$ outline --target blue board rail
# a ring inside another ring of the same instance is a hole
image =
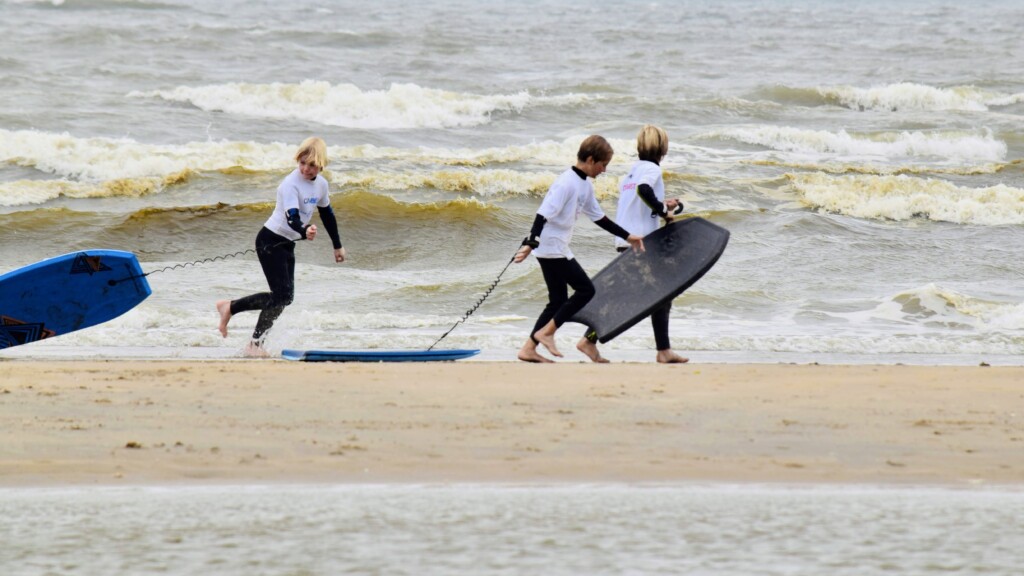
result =
[[[479,353],[480,349],[428,350],[403,350],[381,351],[368,350],[354,351],[326,350],[304,350],[284,349],[282,353],[282,357],[289,360],[312,362],[416,362],[439,361],[452,361],[470,357]]]

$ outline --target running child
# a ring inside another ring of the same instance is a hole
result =
[[[219,331],[226,339],[228,324],[233,315],[246,311],[260,310],[260,314],[251,339],[246,349],[246,355],[263,358],[268,355],[263,346],[267,333],[286,306],[292,303],[294,295],[295,241],[314,240],[317,234],[317,226],[310,223],[315,207],[332,242],[336,264],[344,262],[346,255],[340,239],[336,218],[330,204],[328,183],[321,173],[328,161],[325,141],[317,137],[311,137],[303,141],[294,157],[298,167],[284,178],[277,190],[277,201],[274,211],[256,236],[255,249],[271,291],[252,294],[236,300],[220,300],[215,304],[220,318]]]

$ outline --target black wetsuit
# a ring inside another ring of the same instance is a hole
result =
[[[291,304],[294,298],[295,242],[273,232],[264,226],[257,235],[255,243],[256,252],[271,292],[256,293],[230,302],[230,311],[232,315],[240,312],[256,310],[261,310],[252,338],[254,342],[261,343],[266,333],[287,306]],[[335,216],[331,206],[317,208],[320,216],[336,250],[342,247]],[[287,224],[304,238],[308,227],[302,225],[297,210],[288,211]]]
[[[587,304],[592,299],[596,292],[591,279],[575,258],[537,257],[548,291],[548,302],[536,322],[530,338],[536,342],[533,335],[553,319],[556,327],[560,327]],[[545,217],[537,213],[529,237],[523,242],[535,248],[547,222]],[[629,236],[628,232],[606,216],[593,222],[603,229],[623,239]],[[585,182],[588,176],[577,167],[572,167],[573,172]],[[575,291],[571,297],[567,294],[570,287]]]
[[[537,258],[548,290],[548,302],[535,323],[531,336],[553,319],[556,327],[560,327],[587,304],[595,294],[595,289],[591,280],[576,259],[558,258]],[[570,286],[574,291],[571,297],[567,294]]]
[[[295,243],[263,227],[257,235],[255,245],[258,257],[271,292],[256,293],[231,302],[231,315],[246,311],[261,310],[252,338],[255,342],[261,342],[263,337],[283,311],[285,307],[292,303],[294,295]]]

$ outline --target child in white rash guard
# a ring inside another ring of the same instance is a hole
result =
[[[325,142],[318,137],[306,138],[294,157],[299,166],[285,178],[278,187],[276,208],[257,235],[255,249],[271,292],[253,294],[236,300],[219,300],[216,305],[220,319],[219,330],[223,337],[227,337],[227,327],[232,315],[245,311],[261,310],[251,341],[246,348],[246,355],[261,357],[268,355],[262,345],[267,332],[287,305],[291,304],[294,294],[294,242],[303,239],[312,241],[317,235],[317,226],[310,223],[315,207],[332,241],[335,260],[338,264],[345,260],[345,250],[342,246],[336,219],[330,204],[327,180],[320,174],[328,162]]]
[[[644,251],[642,237],[629,233],[606,216],[597,201],[593,186],[587,178],[595,178],[604,172],[614,153],[608,142],[601,136],[591,135],[581,143],[575,165],[561,174],[549,189],[536,215],[530,234],[514,257],[516,263],[522,262],[532,253],[537,257],[548,289],[548,303],[538,318],[529,337],[518,353],[518,359],[529,362],[552,362],[537,351],[537,344],[543,344],[554,356],[562,357],[555,343],[555,333],[560,326],[585,306],[595,293],[591,280],[575,258],[569,247],[576,219],[581,212],[604,229],[626,241],[634,250]],[[575,291],[572,296],[567,295],[569,286]]]
[[[637,134],[637,148],[639,159],[631,168],[620,184],[620,193],[616,215],[618,222],[629,232],[645,237],[659,228],[663,221],[672,222],[672,212],[682,204],[676,199],[666,199],[664,183],[660,163],[668,153],[668,136],[662,128],[646,124]],[[657,353],[658,363],[686,363],[688,359],[680,356],[672,350],[669,338],[669,318],[672,305],[671,301],[653,311],[650,316],[655,338]],[[576,347],[594,362],[603,363],[608,361],[601,356],[597,346],[598,334],[591,329]],[[625,250],[629,244],[617,238],[615,245],[619,251]]]

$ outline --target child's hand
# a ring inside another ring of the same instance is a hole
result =
[[[666,223],[670,223],[674,221],[676,215],[681,214],[683,206],[682,202],[677,199],[667,199],[665,202],[665,213],[662,217]]]
[[[643,237],[633,234],[631,234],[625,239],[631,246],[634,252],[641,253],[645,252],[645,248],[643,242]]]
[[[514,262],[520,263],[526,259],[532,251],[531,247],[527,245],[523,245],[517,252],[514,257]]]

